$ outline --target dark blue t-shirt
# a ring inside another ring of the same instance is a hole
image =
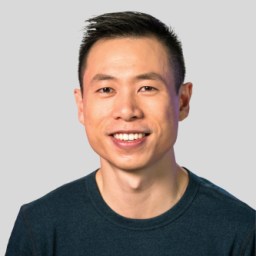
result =
[[[255,211],[251,208],[228,193],[210,182],[197,176],[189,171],[189,184],[183,196],[177,204],[169,210],[161,215],[150,219],[131,219],[121,216],[113,211],[104,201],[98,189],[95,178],[96,171],[85,177],[61,187],[33,202],[22,206],[15,224],[7,249],[6,256],[95,256],[99,255],[110,256],[211,256],[255,256]]]

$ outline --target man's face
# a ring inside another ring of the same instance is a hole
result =
[[[190,85],[184,85],[178,94],[175,89],[174,73],[170,65],[165,47],[157,39],[149,37],[131,38],[106,39],[96,42],[90,50],[87,60],[83,78],[83,98],[79,89],[75,93],[78,108],[79,120],[85,127],[89,142],[96,153],[100,156],[102,167],[111,167],[129,171],[147,168],[159,163],[173,152],[173,148],[177,135],[178,121],[186,116],[188,112],[188,106],[184,110],[183,105],[189,105],[185,97],[190,97],[191,91]]]

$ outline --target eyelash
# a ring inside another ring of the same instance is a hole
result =
[[[150,86],[144,86],[140,88],[140,91],[144,89],[144,91],[154,91],[158,90],[154,87]]]
[[[110,94],[114,92],[114,89],[110,87],[105,87],[98,89],[97,92],[104,94]],[[144,86],[140,88],[139,91],[146,92],[156,91],[158,90],[154,87],[150,86]]]
[[[104,88],[99,88],[101,89],[97,90],[97,92],[105,94],[108,94],[113,93],[114,90],[112,88],[108,87],[102,87]],[[108,92],[105,91],[108,90]]]

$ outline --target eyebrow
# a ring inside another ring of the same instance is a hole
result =
[[[158,73],[154,72],[148,72],[150,73],[141,74],[135,77],[137,78],[134,79],[139,80],[157,80],[162,82],[167,85],[167,82],[163,76]]]
[[[150,72],[146,73],[140,74],[136,76],[135,76],[134,80],[157,80],[162,82],[167,85],[167,82],[163,76],[158,73],[154,72]],[[115,80],[119,80],[115,77],[110,75],[99,73],[93,77],[91,81],[94,82],[100,81]]]
[[[112,76],[105,74],[99,73],[97,74],[93,77],[91,81],[93,82],[95,81],[99,81],[112,80],[116,80],[116,78]]]

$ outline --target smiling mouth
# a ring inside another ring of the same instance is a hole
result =
[[[149,135],[149,133],[116,133],[112,135],[115,139],[123,141],[128,141],[126,142],[138,140],[144,138],[144,137]]]

